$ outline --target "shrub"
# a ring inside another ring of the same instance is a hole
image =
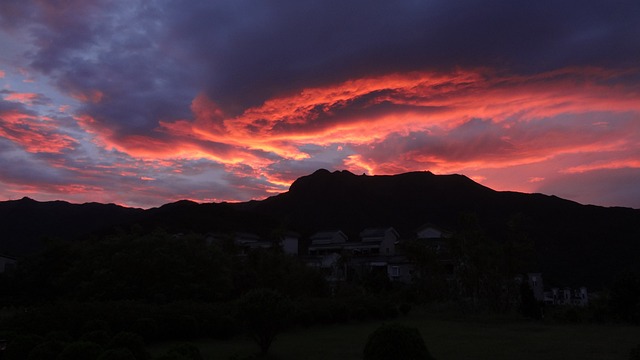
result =
[[[429,360],[433,359],[429,353],[422,337],[417,329],[398,324],[386,324],[381,326],[372,333],[370,335],[364,349],[363,358],[365,360],[406,359],[404,360]]]
[[[74,342],[67,345],[57,358],[57,360],[94,360],[102,353],[103,349],[100,345],[92,342],[78,341],[80,342]]]
[[[404,316],[409,315],[407,314],[411,311],[412,307],[410,304],[405,302],[406,303],[402,303],[399,308],[400,313]]]
[[[61,342],[52,340],[50,341],[46,341],[38,345],[32,349],[29,353],[27,360],[45,360],[56,359],[61,352],[62,352],[64,348],[64,344]]]
[[[526,281],[522,281],[520,288],[520,302],[518,310],[522,316],[529,318],[538,320],[542,318],[542,314],[541,312],[540,305],[535,298],[533,291],[529,285]]]
[[[160,329],[164,329],[164,327],[161,327],[155,319],[151,318],[140,318],[135,320],[131,326],[130,331],[140,335],[148,341],[155,339],[157,339],[160,331]]]
[[[50,341],[57,341],[63,343],[68,343],[73,341],[73,337],[66,332],[62,331],[54,331],[47,333],[45,336],[45,340]]]
[[[20,335],[15,337],[8,342],[6,350],[4,355],[6,360],[22,360],[26,359],[31,351],[38,345],[43,342],[43,338],[39,336],[33,335]]]
[[[128,349],[134,356],[136,360],[146,360],[150,358],[150,355],[146,351],[144,347],[144,343],[142,337],[138,334],[126,332],[122,332],[115,335],[111,340],[108,346],[109,349]]]
[[[110,337],[108,333],[106,331],[100,330],[95,330],[86,333],[81,336],[79,340],[82,341],[92,342],[98,344],[102,346],[107,346],[110,341]]]
[[[161,360],[204,360],[199,350],[199,348],[192,344],[186,344],[178,345],[169,350],[165,356],[161,357]]]
[[[96,359],[98,360],[137,360],[133,353],[129,349],[123,348],[118,348],[116,349],[111,349],[104,352]]]
[[[198,336],[200,332],[198,320],[194,316],[188,315],[181,315],[179,316],[172,316],[165,319],[167,325],[172,331],[172,339],[183,340],[192,339]]]

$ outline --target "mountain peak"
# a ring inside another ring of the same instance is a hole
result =
[[[361,190],[364,187],[368,187],[372,186],[385,188],[385,191],[391,190],[391,188],[404,187],[418,188],[431,187],[449,188],[454,187],[458,190],[472,188],[481,191],[491,190],[463,175],[456,174],[448,175],[436,175],[429,171],[416,171],[393,175],[356,175],[347,170],[337,170],[332,172],[326,169],[319,169],[309,175],[303,176],[294,181],[291,185],[289,191],[294,193],[309,192],[335,191],[340,192],[341,189],[356,187]]]
[[[339,170],[332,172],[326,169],[319,169],[309,175],[300,177],[292,183],[289,190],[292,191],[300,191],[300,189],[305,189],[321,187],[331,183],[340,182],[357,177],[356,175],[346,170]]]

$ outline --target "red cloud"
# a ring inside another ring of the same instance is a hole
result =
[[[36,100],[40,97],[38,94],[32,93],[10,93],[4,97],[5,100],[10,101],[15,101],[27,104],[31,104],[32,102]]]
[[[38,117],[15,110],[8,111],[0,112],[0,136],[8,139],[20,145],[27,151],[33,153],[61,153],[65,150],[73,148],[77,143],[72,137],[58,132],[58,127],[52,120],[45,117]]]
[[[101,146],[123,152],[135,158],[151,160],[206,159],[222,164],[235,175],[263,178],[274,187],[260,190],[267,193],[278,191],[294,180],[273,174],[268,168],[280,161],[304,161],[315,157],[307,148],[313,146],[329,150],[330,146],[343,147],[342,165],[357,173],[386,174],[428,169],[436,173],[462,172],[491,183],[496,177],[482,173],[511,168],[551,163],[560,156],[619,150],[630,147],[637,148],[640,138],[638,88],[624,81],[626,73],[592,68],[578,68],[524,76],[501,74],[484,69],[462,70],[446,73],[421,72],[357,79],[322,87],[302,89],[296,93],[272,98],[235,116],[227,116],[214,101],[203,94],[198,95],[191,103],[192,119],[162,120],[152,134],[119,136],[111,129],[87,117],[78,118],[80,125],[93,133]],[[602,164],[587,164],[573,157],[582,163],[565,164],[553,171],[575,172],[584,169],[619,166],[603,160]],[[544,182],[548,174],[529,173],[519,181],[527,186]],[[624,162],[629,166],[639,167],[638,162]],[[246,175],[240,169],[245,166],[251,169]]]
[[[197,138],[221,142],[275,153],[286,158],[305,158],[297,148],[301,144],[310,143],[322,145],[333,143],[365,144],[384,138],[391,133],[405,133],[437,127],[447,130],[457,127],[473,118],[490,119],[497,124],[513,119],[527,121],[571,113],[582,113],[599,111],[614,112],[640,111],[640,102],[622,86],[608,86],[605,82],[618,75],[594,69],[570,69],[556,72],[529,76],[499,76],[481,71],[459,71],[451,74],[417,73],[360,79],[321,88],[304,89],[298,94],[268,100],[262,106],[248,109],[240,116],[227,119],[214,104],[200,96],[193,102],[196,121],[171,124],[165,121],[164,127]],[[375,110],[385,104],[389,109]]]

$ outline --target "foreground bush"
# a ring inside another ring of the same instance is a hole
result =
[[[58,341],[46,341],[34,347],[29,353],[27,360],[46,360],[57,359],[59,354],[64,350],[64,344]]]
[[[68,344],[56,359],[59,360],[94,360],[103,352],[103,348],[99,345],[92,342],[87,342],[81,341],[79,342],[75,342]]]
[[[3,359],[10,360],[23,360],[28,358],[30,352],[45,340],[42,337],[30,334],[24,335],[19,335],[9,340]]]
[[[98,360],[137,360],[133,353],[129,349],[123,348],[119,348],[117,349],[111,349],[104,352],[96,359]]]
[[[402,359],[406,360],[429,360],[433,359],[428,350],[421,335],[417,329],[398,324],[384,324],[373,332],[369,337],[363,353],[363,360],[370,360]]]
[[[159,360],[204,360],[199,350],[199,348],[192,344],[182,344],[172,347],[167,353],[167,354],[159,358]]]
[[[145,349],[143,340],[141,336],[134,333],[122,332],[115,335],[111,340],[108,346],[109,349],[125,349],[129,351],[134,356],[136,360],[147,360],[151,358]]]

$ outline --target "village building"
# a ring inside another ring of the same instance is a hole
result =
[[[229,240],[239,249],[238,256],[244,256],[253,250],[278,247],[286,254],[298,257],[309,266],[318,269],[331,284],[347,280],[354,276],[362,276],[373,271],[384,273],[393,282],[409,283],[416,280],[416,276],[420,276],[417,270],[417,265],[405,251],[402,244],[408,241],[414,241],[431,249],[449,281],[454,280],[453,261],[451,250],[452,232],[427,223],[416,230],[415,235],[407,240],[402,240],[398,232],[392,227],[367,228],[361,231],[357,239],[352,242],[342,230],[320,231],[308,236],[308,243],[301,242],[300,235],[294,232],[286,232],[274,240],[265,240],[256,234],[248,232],[237,232],[230,235],[207,234],[206,239],[208,244],[221,244]],[[528,273],[523,276],[516,276],[515,280],[519,283],[526,280],[533,293],[535,299],[548,305],[586,306],[590,302],[586,287],[574,288],[553,288],[546,292],[541,273]],[[0,273],[15,265],[15,259],[0,255]]]
[[[234,244],[240,249],[240,253],[246,255],[250,250],[261,249],[268,249],[273,247],[273,242],[271,241],[262,239],[259,235],[253,233],[245,232],[236,232],[233,238]]]
[[[341,252],[348,240],[348,236],[339,230],[334,230],[332,231],[323,231],[315,233],[309,238],[310,242],[308,249],[309,256],[323,256]]]
[[[540,302],[544,301],[545,296],[544,293],[544,286],[541,273],[527,273],[528,283],[533,293],[535,299]]]
[[[435,254],[445,254],[449,253],[450,249],[450,242],[453,234],[450,231],[444,230],[430,223],[427,223],[422,226],[416,230],[416,240],[434,250]]]
[[[300,235],[294,232],[285,232],[281,237],[280,242],[283,252],[288,255],[297,256],[299,255]]]
[[[5,255],[0,255],[0,273],[5,273],[3,272],[9,271],[15,268],[17,262],[16,258]]]
[[[548,305],[574,306],[583,307],[589,305],[589,295],[586,287],[572,288],[568,287],[562,288],[553,287],[551,290],[544,293],[544,303]]]

